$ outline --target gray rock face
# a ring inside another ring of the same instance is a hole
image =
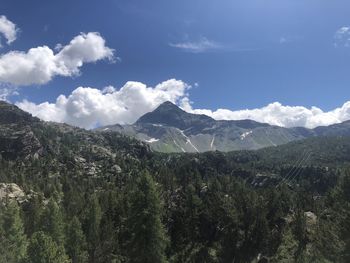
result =
[[[327,127],[319,127],[315,129],[307,129],[302,127],[292,128],[285,128],[257,122],[250,120],[227,121],[223,120],[218,121],[204,115],[189,114],[170,102],[165,102],[152,112],[148,113],[143,116],[133,125],[115,125],[98,128],[99,131],[116,131],[129,136],[136,138],[149,144],[153,150],[163,152],[203,152],[216,150],[225,152],[236,150],[252,150],[285,144],[289,142],[316,136],[350,135],[350,121]]]
[[[109,134],[115,134],[114,131],[137,139],[141,142],[129,142],[135,146],[133,155],[147,155],[148,148],[142,147],[144,141],[152,150],[162,152],[195,152],[218,151],[225,152],[239,150],[253,150],[285,144],[294,141],[317,136],[350,136],[350,121],[326,127],[320,127],[313,129],[308,129],[300,127],[294,128],[285,128],[257,122],[250,120],[228,121],[222,120],[217,121],[207,116],[187,113],[175,105],[169,102],[165,102],[152,112],[145,114],[134,125],[115,125],[103,127],[91,132],[64,124],[49,123],[41,121],[13,105],[0,101],[0,157],[10,160],[20,158],[28,159],[33,158],[38,158],[48,152],[53,152],[58,154],[60,150],[60,140],[66,140],[73,135],[87,142],[95,145],[90,149],[96,160],[107,158],[115,158],[115,153],[110,149],[114,142],[108,142]],[[122,153],[129,145],[120,144],[118,152]],[[91,167],[90,171],[91,175],[100,169]]]
[[[24,192],[17,184],[13,183],[0,183],[0,202],[4,202],[14,200],[20,203],[26,201],[26,196]]]
[[[29,126],[24,126],[14,124],[10,125],[0,125],[0,143],[1,153],[0,151],[2,157],[8,159],[14,159],[20,156],[26,159],[30,157],[34,157],[35,158],[39,156],[42,152],[42,146],[39,141],[34,134]]]
[[[219,151],[225,152],[239,150],[253,150],[285,144],[294,141],[316,136],[350,136],[350,121],[325,127],[318,127],[314,129],[307,129],[302,127],[290,128],[285,128],[257,122],[250,120],[227,121],[223,120],[215,120],[205,115],[200,115],[188,113],[182,110],[171,102],[165,102],[152,112],[147,113],[132,125],[120,125],[118,124],[99,128],[98,131],[116,131],[135,138],[144,142],[148,143],[153,150],[161,152],[194,152]]]
[[[186,152],[227,151],[247,149],[255,149],[287,143],[291,141],[305,138],[295,131],[250,120],[228,121],[217,121],[205,115],[190,114],[182,110],[178,107],[170,102],[165,102],[152,112],[148,113],[143,116],[133,125],[116,125],[99,128],[100,131],[116,131],[136,138],[149,144],[153,150],[164,152]]]
[[[0,154],[2,158],[9,159],[16,159],[17,157],[21,157],[25,159],[32,157],[36,158],[41,154],[43,148],[41,144],[33,132],[32,127],[40,123],[40,120],[21,110],[15,106],[2,101],[0,101]]]
[[[116,165],[112,166],[112,171],[116,174],[120,174],[122,171],[121,167],[119,165]]]
[[[177,128],[181,130],[189,129],[194,127],[199,128],[204,128],[215,124],[215,120],[205,115],[190,114],[184,111],[171,102],[166,102],[157,107],[153,112],[147,113],[138,119],[136,123],[140,125],[147,124],[158,124]]]
[[[15,123],[17,124],[31,122],[39,122],[39,119],[34,117],[30,114],[21,110],[16,106],[3,101],[0,101],[0,125],[3,124],[10,124]]]

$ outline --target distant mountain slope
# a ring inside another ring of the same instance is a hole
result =
[[[339,124],[336,124],[328,126],[321,126],[314,129],[313,130],[314,134],[318,136],[350,136],[350,121],[346,121]]]
[[[336,167],[339,165],[350,164],[350,136],[318,136],[296,141],[283,145],[261,149],[249,154],[256,154],[259,158],[259,163],[269,163],[269,165],[280,165],[293,163],[296,165],[303,166],[308,165]]]
[[[159,124],[177,128],[181,130],[184,130],[195,127],[198,129],[202,129],[211,125],[215,125],[215,120],[205,115],[191,114],[184,111],[172,103],[167,101],[162,104],[152,112],[147,113],[138,119],[136,123],[140,125],[147,124]]]
[[[137,120],[135,124],[129,125],[113,125],[99,128],[100,131],[117,131],[123,134],[134,137],[151,145],[152,150],[163,152],[196,152],[215,151],[215,150],[227,152],[237,150],[253,150],[271,146],[275,146],[302,139],[315,136],[340,135],[345,135],[350,134],[350,122],[335,125],[327,127],[319,127],[313,130],[301,127],[293,128],[285,128],[257,122],[250,120],[239,120],[235,121],[215,120],[205,115],[189,114],[170,102],[165,102],[153,111],[145,114]]]
[[[130,162],[136,162],[151,152],[147,145],[130,137],[113,132],[94,132],[64,124],[42,121],[21,110],[17,107],[8,103],[0,101],[0,160],[14,161],[19,160],[35,160],[45,158],[51,158],[55,164],[60,163],[66,167],[84,165],[86,169],[91,169],[91,174],[97,173],[99,169],[104,169],[109,167],[105,163],[99,167],[99,162],[103,161],[112,164],[116,162],[127,160]]]
[[[43,171],[49,166],[52,171],[71,172],[94,178],[119,174],[123,171],[123,176],[129,176],[129,169],[140,169],[146,167],[155,174],[165,169],[172,169],[179,172],[184,166],[197,170],[204,176],[209,176],[213,174],[232,175],[243,177],[249,176],[249,182],[253,185],[275,184],[281,177],[285,177],[293,169],[297,169],[296,174],[300,174],[309,167],[321,167],[326,171],[340,167],[350,163],[350,136],[333,136],[338,133],[346,134],[349,122],[310,130],[302,128],[288,129],[263,124],[247,120],[243,121],[217,121],[206,117],[190,118],[185,121],[175,119],[179,125],[189,125],[185,131],[176,127],[172,127],[174,119],[169,118],[157,123],[149,123],[144,117],[134,125],[123,126],[119,125],[102,128],[103,131],[89,131],[68,125],[41,121],[36,118],[12,105],[0,102],[0,162],[41,165]],[[269,147],[253,151],[242,150],[225,153],[218,151],[208,151],[204,153],[196,153],[205,150],[219,146],[225,149],[256,146],[260,138],[260,142],[269,141]],[[201,129],[191,128],[192,122],[203,123],[204,120],[210,122],[213,126],[208,128],[204,125]],[[277,144],[277,138],[284,137],[291,139],[289,143],[272,147],[272,143]],[[164,150],[174,153],[168,154],[151,151],[149,145]],[[132,137],[140,138],[149,144],[136,140]],[[224,135],[234,139],[224,141]],[[174,115],[184,114],[175,108],[179,112]],[[112,131],[119,130],[124,134]],[[151,114],[146,117],[155,118]],[[328,184],[326,180],[322,187]],[[305,135],[311,137],[303,139]],[[158,140],[149,138],[163,138]],[[215,136],[209,134],[214,132]],[[322,136],[328,134],[332,136]],[[186,151],[191,153],[182,153]]]
[[[158,193],[161,202],[157,203],[165,222],[164,226],[169,237],[169,250],[174,251],[170,258],[183,262],[188,253],[198,253],[192,262],[203,262],[209,253],[202,254],[201,250],[214,251],[214,255],[221,255],[221,240],[225,240],[224,246],[230,254],[234,245],[241,258],[236,262],[252,262],[263,251],[270,251],[270,245],[278,241],[270,255],[280,261],[280,247],[289,249],[289,241],[285,244],[286,238],[297,244],[288,232],[294,230],[298,220],[297,209],[301,216],[311,215],[317,220],[313,225],[323,231],[313,228],[306,217],[306,226],[302,235],[307,237],[308,247],[319,246],[318,239],[335,241],[342,245],[340,224],[346,226],[346,208],[343,213],[341,208],[349,205],[342,201],[349,184],[336,183],[345,175],[342,170],[350,161],[350,136],[314,136],[318,134],[331,134],[346,133],[348,123],[320,128],[315,131],[300,128],[286,129],[249,121],[227,122],[192,116],[183,121],[184,114],[180,111],[171,118],[157,118],[149,115],[134,125],[114,127],[144,138],[151,144],[157,143],[148,136],[146,132],[155,138],[165,138],[171,136],[180,136],[185,141],[184,146],[201,149],[197,139],[215,132],[215,138],[209,141],[214,147],[216,138],[225,146],[220,136],[227,134],[237,141],[255,141],[249,137],[262,137],[284,131],[286,136],[309,135],[313,137],[255,151],[237,151],[226,153],[215,151],[203,153],[163,153],[150,151],[149,145],[114,131],[90,131],[66,125],[41,121],[10,104],[0,103],[0,201],[3,212],[8,201],[17,200],[20,206],[24,224],[31,230],[34,223],[39,226],[52,204],[59,207],[48,214],[61,215],[56,212],[62,210],[61,222],[63,229],[70,229],[71,219],[76,216],[82,223],[93,209],[99,216],[98,237],[108,233],[114,234],[96,245],[95,240],[90,240],[89,247],[99,250],[98,255],[106,255],[104,247],[108,247],[110,258],[101,257],[98,262],[111,262],[116,257],[131,261],[124,256],[130,251],[123,246],[110,246],[112,240],[124,240],[126,235],[135,232],[128,222],[143,213],[146,195],[135,196],[139,191]],[[265,249],[257,250],[256,236],[264,238]],[[152,188],[140,181],[145,176],[151,178]],[[89,236],[89,229],[81,228],[81,237]],[[318,250],[329,252],[328,242]],[[331,257],[323,262],[341,262]],[[227,262],[218,257],[212,262]],[[29,231],[24,238],[33,240]],[[209,121],[212,126],[198,125]],[[144,134],[136,133],[137,126]],[[311,251],[312,255],[318,255],[318,251]],[[333,218],[345,218],[341,222]],[[333,253],[340,252],[337,247]],[[232,236],[237,240],[232,243]]]
[[[152,112],[145,114],[134,125],[115,125],[102,127],[94,131],[88,131],[63,124],[59,124],[41,121],[11,104],[0,101],[0,137],[1,155],[5,158],[28,157],[42,155],[50,151],[55,151],[62,148],[57,140],[63,140],[70,136],[78,136],[103,147],[110,148],[107,138],[114,137],[121,146],[125,140],[134,145],[139,144],[142,149],[143,143],[116,135],[110,136],[115,131],[148,144],[153,150],[161,152],[192,152],[221,151],[226,152],[238,150],[254,150],[274,146],[283,145],[287,143],[313,137],[323,137],[350,136],[350,121],[328,126],[309,129],[300,127],[292,128],[285,128],[257,122],[250,120],[229,121],[221,120],[215,120],[205,115],[198,115],[185,112],[175,105],[169,102],[165,102]],[[49,133],[55,133],[58,139],[49,143],[45,139]],[[130,148],[127,144],[125,147]]]

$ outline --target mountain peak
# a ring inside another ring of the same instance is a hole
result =
[[[32,115],[20,109],[16,106],[12,104],[8,103],[4,101],[0,101],[0,124],[18,123],[29,122],[38,121],[40,120],[32,116]]]
[[[166,101],[162,103],[152,112],[178,112],[182,114],[187,112],[184,111],[179,107],[175,104],[169,101]]]
[[[166,101],[158,106],[154,111],[147,113],[141,117],[137,120],[136,124],[141,124],[145,123],[158,124],[175,127],[182,130],[198,125],[208,124],[208,122],[213,122],[213,119],[205,115],[200,115],[188,113],[183,110],[176,105],[169,101]]]
[[[175,104],[170,101],[166,101],[162,103],[157,107],[160,108],[175,108],[179,109],[179,107]]]

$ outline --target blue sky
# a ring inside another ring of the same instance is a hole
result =
[[[4,54],[13,50],[26,51],[31,48],[46,45],[52,49],[59,43],[66,45],[81,32],[99,32],[109,48],[115,50],[113,64],[110,60],[99,59],[92,63],[84,63],[79,73],[72,76],[56,75],[48,82],[38,85],[15,85],[19,95],[7,98],[13,102],[27,100],[35,104],[45,102],[54,103],[60,94],[67,96],[79,86],[101,89],[112,84],[117,90],[128,81],[138,81],[153,87],[162,82],[171,79],[181,80],[193,87],[186,91],[194,109],[204,109],[215,110],[219,108],[234,110],[260,108],[277,101],[283,105],[311,107],[316,106],[326,112],[342,106],[349,99],[350,67],[350,49],[346,42],[350,34],[343,34],[340,39],[335,37],[338,30],[350,25],[350,2],[338,0],[331,1],[321,0],[250,0],[138,0],[73,1],[1,0],[1,13],[14,23],[19,29],[16,40],[7,46],[5,37],[1,38],[2,47],[0,53]]]

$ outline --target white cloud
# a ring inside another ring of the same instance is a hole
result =
[[[9,87],[5,85],[0,85],[0,100],[4,101],[8,101],[8,99],[9,97],[19,95],[19,94],[16,88],[12,87]]]
[[[25,100],[16,104],[21,108],[44,120],[51,121],[62,122],[86,128],[93,128],[97,126],[108,125],[119,123],[133,123],[142,115],[153,110],[160,104],[166,101],[170,101],[177,104],[186,111],[195,114],[204,114],[218,120],[235,120],[250,119],[260,122],[285,127],[302,127],[313,128],[319,126],[329,125],[342,122],[350,119],[350,100],[340,107],[329,111],[323,111],[319,108],[315,107],[308,108],[301,106],[285,106],[278,102],[271,103],[266,106],[261,108],[240,110],[234,111],[226,109],[218,109],[214,111],[207,109],[193,109],[187,91],[192,87],[181,80],[170,79],[153,87],[147,87],[144,83],[128,81],[119,91],[111,85],[101,90],[95,88],[85,87],[80,87],[76,89],[68,96],[60,95],[54,103],[45,102],[40,104],[36,104]]]
[[[105,40],[96,32],[91,32],[87,34],[82,33],[72,39],[68,45],[64,46],[60,45],[60,50],[55,54],[53,50],[46,46],[43,46],[29,49],[27,52],[13,51],[7,53],[0,56],[0,82],[16,85],[44,84],[48,82],[55,76],[71,76],[78,75],[84,63],[89,63],[104,59],[113,60],[113,55],[114,51],[105,45]]]
[[[222,45],[216,42],[209,40],[205,37],[201,37],[198,41],[190,41],[175,43],[169,43],[169,46],[180,49],[184,51],[195,53],[201,53],[214,50],[222,49],[223,47]]]
[[[344,26],[340,28],[336,31],[336,32],[334,36],[334,43],[335,47],[350,47],[350,26]]]
[[[51,121],[62,122],[86,128],[93,128],[99,125],[107,125],[119,123],[133,123],[141,116],[147,112],[151,111],[163,102],[170,101],[177,104],[183,97],[186,97],[186,91],[191,87],[180,80],[171,79],[152,87],[148,87],[144,84],[139,82],[127,82],[119,91],[110,86],[102,90],[88,87],[78,87],[67,97],[61,94],[54,103],[45,102],[40,104],[36,104],[25,100],[21,102],[16,103],[20,108],[44,120]]]
[[[234,111],[226,109],[218,109],[214,111],[206,109],[193,109],[188,100],[183,100],[183,105],[181,105],[186,111],[197,114],[204,114],[218,120],[236,120],[249,119],[264,123],[285,127],[302,127],[313,128],[319,126],[324,126],[342,122],[350,119],[350,101],[346,102],[343,106],[327,112],[322,111],[320,108],[314,107],[308,108],[301,106],[285,106],[278,102],[271,103],[266,106],[261,108],[240,110]]]
[[[0,33],[6,38],[7,42],[7,44],[11,44],[12,42],[16,40],[18,31],[15,24],[9,20],[8,21],[7,17],[2,15],[1,17],[0,15]]]

